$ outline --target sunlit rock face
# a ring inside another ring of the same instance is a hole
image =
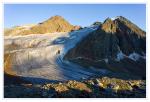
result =
[[[55,16],[54,16],[40,23],[32,25],[18,26],[8,29],[5,29],[5,34],[6,36],[11,35],[9,36],[22,35],[37,34],[53,33],[58,32],[69,32],[74,30],[78,30],[82,27],[78,26],[74,26],[71,24],[66,20],[62,17],[58,15],[57,15]]]
[[[123,73],[127,73],[130,75],[136,75],[141,77],[145,77],[146,69],[145,55],[146,53],[146,33],[130,21],[122,16],[119,16],[114,19],[107,18],[99,27],[97,30],[91,33],[81,41],[77,44],[77,46],[72,49],[66,54],[65,59],[78,63],[84,66],[94,66],[98,68],[105,68],[118,73],[122,72]],[[77,60],[78,56],[79,57],[81,58]],[[105,60],[108,59],[107,61]]]
[[[102,25],[101,29],[105,31],[107,33],[115,33],[117,28],[117,22],[112,21],[110,18],[107,18]]]

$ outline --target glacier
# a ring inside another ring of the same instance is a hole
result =
[[[15,71],[18,76],[22,76],[26,78],[26,80],[33,81],[31,82],[35,81],[31,78],[37,77],[35,78],[41,78],[45,79],[52,80],[64,81],[72,79],[73,80],[79,80],[83,78],[88,78],[97,74],[100,75],[101,71],[94,70],[89,68],[85,68],[83,67],[68,61],[63,60],[64,55],[80,41],[91,32],[97,29],[97,25],[92,27],[88,27],[77,31],[69,32],[71,33],[62,32],[58,32],[47,34],[35,34],[20,36],[6,36],[4,37],[5,43],[5,54],[13,54],[12,59],[12,71]],[[15,46],[15,49],[10,49],[10,46]],[[60,53],[57,52],[59,51]]]

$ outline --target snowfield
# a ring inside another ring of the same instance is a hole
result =
[[[5,36],[5,54],[13,53],[11,54],[13,54],[12,67],[12,71],[15,71],[18,76],[22,76],[29,80],[33,82],[36,81],[40,81],[40,79],[46,79],[54,81],[55,80],[60,81],[71,80],[69,79],[76,80],[85,79],[91,76],[96,75],[101,73],[101,71],[90,69],[84,68],[80,66],[70,62],[66,61],[63,60],[63,57],[69,49],[73,48],[80,40],[86,36],[91,32],[97,29],[97,27],[88,27],[78,31],[74,31],[70,33],[60,32],[61,33],[42,34],[34,34],[23,36]],[[31,78],[39,78],[39,80],[35,80]]]

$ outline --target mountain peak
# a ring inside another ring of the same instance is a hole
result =
[[[107,18],[102,25],[101,29],[108,33],[112,33],[116,32],[117,25],[116,22],[114,22],[111,18]]]
[[[113,18],[109,18],[109,17],[103,22],[102,27],[99,28],[101,29],[108,33],[114,33],[118,30],[119,30],[123,31],[127,33],[128,32],[132,32],[140,35],[141,36],[145,36],[145,32],[136,25],[126,18],[122,16],[117,16]]]
[[[58,20],[56,19],[65,19],[63,17],[59,15],[54,15],[56,16],[53,16],[49,19],[53,20],[52,19]]]
[[[118,16],[117,19],[115,19],[115,22],[117,22],[117,24],[119,24],[122,29],[121,25],[124,25],[124,28],[126,26],[126,31],[131,31],[131,32],[139,34],[139,36],[144,36],[145,37],[146,35],[145,34],[147,33],[137,26],[136,24],[135,24],[128,19],[122,16]],[[123,30],[123,29],[122,30]],[[124,30],[125,30],[125,29]]]
[[[112,20],[112,19],[108,17],[108,18],[105,19],[104,23],[109,22],[113,21]]]
[[[95,25],[99,26],[103,23],[99,21],[95,21],[92,25],[94,25],[97,26]]]
[[[62,16],[56,15],[54,16],[53,16],[41,23],[39,24],[42,24],[48,22],[61,21],[65,21],[66,23],[66,21]]]
[[[107,17],[104,22],[105,23],[106,22],[110,22],[118,20],[125,21],[130,21],[128,19],[122,16],[117,16],[115,17],[111,17],[113,18]]]
[[[109,18],[114,21],[114,20],[119,19],[127,19],[125,17],[121,16],[115,16],[117,17]]]
[[[127,20],[125,17],[121,16],[117,16],[115,17],[111,17],[113,18],[107,17],[106,20],[103,22],[109,21],[113,21],[117,19],[126,19]]]

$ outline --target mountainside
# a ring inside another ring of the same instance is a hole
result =
[[[55,16],[54,16],[45,21],[33,26],[29,26],[27,30],[26,27],[21,27],[21,26],[6,30],[5,31],[5,35],[19,35],[34,34],[42,34],[46,33],[61,32],[69,32],[73,30],[77,30],[80,29],[80,26],[74,26],[72,25],[62,17],[57,15]]]
[[[146,72],[146,63],[145,59],[146,49],[146,33],[130,21],[125,18],[121,16],[120,16],[113,19],[107,18],[99,27],[96,31],[94,31],[91,33],[81,41],[65,55],[64,59],[72,61],[77,63],[83,66],[100,68],[109,70],[114,72],[121,73],[126,73],[130,75],[140,76],[141,78],[145,78]]]

